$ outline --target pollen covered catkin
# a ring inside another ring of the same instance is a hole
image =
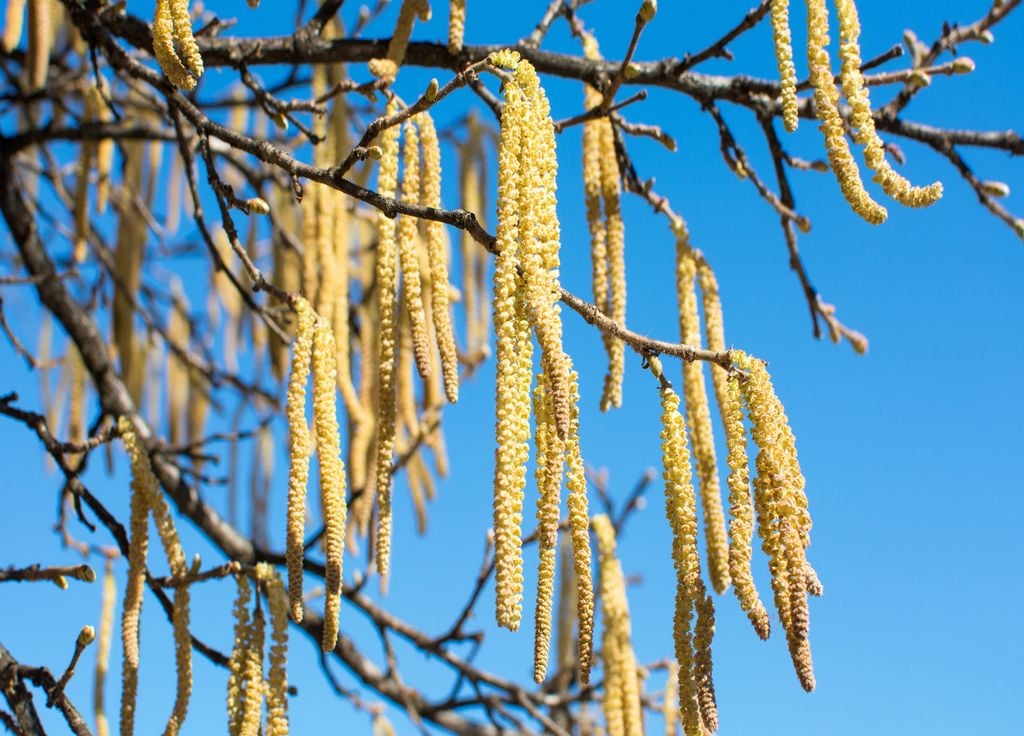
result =
[[[764,363],[740,351],[731,351],[730,356],[737,367],[748,372],[741,386],[754,441],[758,448],[754,484],[759,536],[762,540],[762,547],[769,560],[769,568],[776,606],[798,677],[805,690],[812,691],[815,685],[808,636],[809,622],[806,548],[809,544],[810,520],[803,476],[796,455],[795,440]]]
[[[728,543],[723,512],[709,405],[702,361],[683,361],[683,368],[687,418],[699,480],[709,572],[712,585],[717,592],[722,593],[730,586]],[[701,336],[695,280],[697,273],[697,256],[687,241],[684,229],[678,229],[676,252],[676,283],[679,306],[680,336],[684,344],[700,346]]]
[[[714,388],[724,431],[727,450],[727,462],[730,472],[727,481],[729,488],[729,574],[741,607],[747,614],[760,639],[767,639],[770,632],[769,617],[757,591],[751,570],[752,544],[754,529],[754,516],[749,477],[749,460],[746,449],[747,437],[743,421],[741,391],[737,380],[731,378],[724,367],[712,363],[711,369]],[[702,259],[698,264],[697,274],[702,298],[707,349],[718,352],[725,351],[724,323],[717,279],[708,263]]]
[[[424,222],[430,275],[430,293],[431,313],[443,374],[445,394],[449,403],[455,403],[458,399],[459,382],[458,369],[458,359],[450,310],[449,291],[448,257],[444,237],[444,224],[431,220]],[[441,158],[439,141],[434,121],[426,111],[415,116],[420,127],[423,152],[423,172],[420,201],[424,206],[441,209]]]
[[[376,563],[382,579],[386,580],[390,567],[392,516],[392,455],[394,447],[396,415],[395,376],[395,358],[398,334],[397,311],[397,250],[394,221],[381,213],[377,215],[378,238],[376,276],[378,328],[377,361],[377,427],[375,475],[377,499],[377,514]],[[378,182],[378,191],[382,197],[394,197],[397,187],[399,144],[399,128],[393,125],[382,133],[382,153]],[[397,101],[391,100],[386,109],[387,116],[397,112]]]
[[[580,683],[588,684],[591,669],[595,606],[592,576],[591,551],[589,533],[590,526],[585,467],[581,456],[579,436],[579,399],[578,374],[570,370],[569,383],[571,409],[569,438],[566,443],[566,450],[569,527],[573,557],[573,571],[576,582],[576,593],[578,632],[577,656]]]
[[[457,55],[462,51],[466,16],[466,0],[450,0],[449,7],[449,26],[447,47],[450,54]]]
[[[246,649],[244,667],[245,686],[239,719],[238,736],[259,736],[264,692],[263,667],[265,634],[265,619],[261,609],[257,608],[254,612]]]
[[[865,189],[856,163],[852,155],[846,136],[845,123],[838,109],[839,94],[834,81],[827,47],[829,24],[826,0],[807,0],[808,24],[808,62],[811,83],[814,88],[815,109],[824,136],[829,162],[845,198],[855,212],[871,224],[880,224],[886,220],[888,214],[885,208],[873,201]]]
[[[537,530],[539,555],[535,617],[534,679],[538,684],[544,681],[549,653],[552,624],[552,609],[557,548],[560,505],[560,497],[565,455],[563,445],[554,426],[553,409],[545,375],[539,373],[534,395],[534,414],[536,421],[535,441],[536,447],[536,481],[538,489],[537,516]]]
[[[187,90],[192,90],[196,85],[196,80],[189,73],[175,49],[175,29],[170,0],[156,0],[153,27],[153,51],[163,72],[176,87]]]
[[[246,682],[246,672],[247,654],[251,629],[249,607],[252,589],[248,577],[239,573],[236,577],[236,596],[233,608],[234,628],[234,644],[228,665],[229,673],[227,687],[228,732],[233,735],[238,733],[242,713],[243,695]]]
[[[418,233],[416,217],[402,215],[398,224],[398,245],[399,259],[402,271],[402,299],[408,315],[417,370],[421,378],[425,379],[430,375],[431,367],[423,294],[417,250]],[[408,121],[404,126],[402,200],[412,204],[420,204],[420,173],[419,136],[415,125]]]
[[[798,126],[798,113],[797,82],[788,12],[790,0],[771,0],[770,16],[777,64],[781,86],[781,102],[785,129],[789,132],[794,132]]]
[[[270,615],[272,644],[269,653],[270,669],[267,678],[266,701],[267,701],[266,736],[287,736],[289,729],[287,713],[287,673],[286,669],[288,632],[288,600],[283,584],[277,572],[270,564],[262,562],[256,565],[256,577],[265,587]]]
[[[335,349],[331,324],[319,319],[315,327],[313,345],[313,372],[314,416],[320,473],[321,504],[323,511],[326,546],[325,573],[325,606],[322,649],[329,652],[335,648],[338,632],[345,534],[347,519],[345,470],[340,455],[340,434],[337,417]]]
[[[291,616],[295,621],[300,622],[303,616],[302,593],[302,579],[305,509],[311,447],[311,439],[306,417],[306,386],[310,374],[312,354],[312,345],[316,316],[306,299],[297,296],[294,303],[297,319],[296,337],[293,348],[292,362],[288,385],[286,413],[289,427],[289,455],[290,459],[287,525],[286,558],[288,573],[288,586]]]
[[[859,41],[860,25],[855,0],[835,0],[839,22],[840,36],[841,79],[843,91],[851,107],[850,123],[854,131],[853,138],[859,144],[864,146],[865,161],[868,167],[875,172],[874,180],[880,184],[885,192],[902,204],[911,207],[926,207],[936,202],[942,196],[942,185],[938,181],[926,187],[915,187],[893,169],[886,158],[884,144],[876,132],[868,90],[861,71],[862,64]]]
[[[616,554],[615,528],[607,515],[596,515],[592,523],[598,541],[602,612],[605,627],[602,646],[606,683],[605,711],[609,734],[620,734],[624,736],[642,736],[643,726],[637,665],[631,642],[631,626],[623,570]]]
[[[606,118],[601,120],[600,135],[601,185],[606,225],[606,242],[608,262],[609,293],[606,314],[620,326],[625,326],[626,313],[625,235],[621,204],[618,161],[614,144],[614,134],[610,121]],[[625,343],[619,339],[609,338],[607,342],[609,365],[605,379],[601,402],[602,410],[620,407],[622,400],[622,385],[625,367]]]

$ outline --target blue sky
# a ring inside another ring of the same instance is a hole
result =
[[[812,635],[819,690],[805,695],[793,675],[782,636],[759,642],[731,594],[719,598],[714,655],[722,734],[1020,733],[1022,636],[1019,628],[1021,552],[1016,542],[1024,502],[1018,468],[1024,449],[1017,419],[1024,400],[1021,382],[1024,250],[1008,228],[984,212],[955,171],[927,149],[906,143],[906,173],[919,184],[942,179],[946,196],[928,211],[911,211],[892,204],[888,223],[873,228],[848,211],[830,174],[794,173],[797,210],[813,219],[813,231],[799,242],[812,280],[843,321],[872,340],[868,356],[812,339],[804,299],[788,262],[777,219],[749,185],[725,169],[714,124],[691,99],[654,91],[626,112],[632,121],[660,123],[680,144],[675,155],[644,139],[630,144],[638,168],[688,221],[694,242],[715,266],[722,290],[728,342],[767,359],[797,438],[815,525],[809,554],[825,585],[825,598],[812,601]],[[494,371],[490,364],[463,388],[460,404],[445,413],[452,470],[430,512],[430,535],[416,538],[407,494],[398,494],[392,590],[385,604],[429,633],[443,632],[469,594],[490,518]],[[605,363],[598,335],[572,313],[565,314],[566,341],[583,377],[582,448],[588,463],[609,470],[612,492],[622,499],[637,478],[660,460],[657,389],[634,356],[628,358],[624,408],[609,415],[596,410]],[[941,77],[907,109],[906,118],[938,125],[998,130],[1024,127],[1024,87],[1008,80],[1024,45],[1022,17],[997,27],[995,45],[963,47],[979,67],[971,76]],[[74,562],[51,530],[59,481],[43,469],[38,444],[22,427],[1,423],[8,486],[0,522],[1,565]],[[0,585],[0,637],[25,662],[63,670],[79,627],[98,618],[100,588],[72,581],[69,592],[42,584]],[[647,663],[670,655],[673,577],[658,481],[619,543],[625,571],[641,577],[629,591],[638,659]],[[625,199],[630,327],[661,338],[676,340],[672,234],[640,201]],[[753,2],[663,3],[636,56],[643,60],[697,51],[737,21]],[[972,22],[989,7],[983,1],[887,3],[860,0],[865,59],[897,43],[906,27],[930,43],[944,20]],[[301,693],[292,703],[293,733],[307,733],[343,722],[347,733],[369,732],[369,719],[329,692],[312,645],[295,631],[289,677]],[[563,284],[581,296],[589,293],[589,261],[579,177],[579,127],[559,137],[559,209],[563,234]],[[157,732],[171,710],[173,673],[170,628],[152,597],[145,602],[139,733]],[[532,624],[512,635],[491,624],[492,590],[487,591],[472,623],[488,631],[479,663],[526,682],[532,669]],[[469,3],[467,41],[491,43],[528,34],[546,3]],[[185,733],[218,733],[224,722],[224,674],[196,657],[196,690]],[[231,647],[230,589],[222,582],[195,588],[195,634],[223,650]],[[610,59],[625,49],[636,3],[597,2],[581,11]],[[709,62],[702,71],[774,76],[770,33],[764,24],[733,45],[736,60]],[[981,177],[1006,181],[1014,191],[1006,205],[1023,212],[1024,171],[1019,162],[997,152],[964,152]],[[38,408],[38,381],[5,341],[0,341],[0,391],[17,390],[23,407]],[[268,3],[255,12],[238,3],[211,3],[224,16],[239,15],[238,34],[280,32],[292,16]],[[399,646],[403,677],[438,697],[452,682],[443,668]],[[724,106],[724,113],[757,169],[770,181],[770,160],[750,113]],[[127,518],[126,464],[120,457],[112,479],[95,463],[85,481],[114,511]],[[36,298],[24,287],[5,287],[3,306],[21,336],[35,342]],[[545,80],[556,119],[580,112],[582,94],[577,84]],[[360,612],[345,604],[341,627],[380,662],[379,644]],[[817,159],[823,152],[815,124],[807,121],[784,142],[794,155]],[[68,690],[81,709],[90,710],[92,650]],[[285,482],[280,473],[272,489],[271,538],[281,544]],[[476,99],[464,90],[437,111],[439,126],[459,117]],[[431,74],[409,69],[398,82],[398,94],[412,99]],[[442,39],[447,17],[441,2],[433,21],[416,29],[415,39]],[[107,711],[116,719],[120,646],[115,637]],[[213,564],[216,556],[183,521],[184,546]],[[195,259],[172,263],[187,282],[198,284],[206,265]],[[577,50],[562,23],[549,36],[550,49]],[[532,610],[535,551],[527,552],[527,611]],[[366,35],[389,35],[394,7]],[[414,730],[400,710],[387,711],[403,734]],[[231,73],[213,69],[203,85],[220,86]],[[754,555],[758,581],[768,590],[764,559]],[[444,203],[456,206],[454,182],[448,181]],[[358,686],[347,672],[334,668],[345,687]],[[663,674],[654,673],[646,687],[660,691]],[[794,2],[794,28],[805,17]],[[206,494],[218,506],[219,488]]]

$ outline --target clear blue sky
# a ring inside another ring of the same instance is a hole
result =
[[[1017,542],[1024,504],[1019,469],[1024,443],[1020,431],[1024,250],[1010,230],[983,211],[956,173],[928,150],[905,143],[909,176],[922,184],[941,177],[947,194],[929,211],[909,211],[892,204],[888,223],[872,228],[848,211],[830,174],[794,174],[798,211],[813,218],[814,231],[799,242],[814,282],[845,322],[871,338],[869,355],[811,339],[809,318],[773,212],[722,163],[714,123],[689,99],[653,90],[649,99],[628,109],[631,120],[662,124],[681,144],[673,156],[647,140],[631,143],[637,166],[688,220],[694,241],[715,265],[722,288],[728,342],[767,359],[796,434],[815,523],[810,556],[826,587],[826,597],[812,602],[812,638],[819,690],[805,695],[793,675],[782,636],[763,644],[755,637],[731,593],[719,599],[714,659],[723,734],[1021,734],[1021,552]],[[470,591],[490,518],[493,364],[464,387],[460,404],[445,414],[453,468],[430,512],[430,536],[416,539],[407,494],[398,493],[392,591],[385,604],[433,634],[446,628]],[[645,469],[659,464],[657,391],[631,355],[623,410],[603,416],[596,409],[604,367],[599,336],[572,313],[565,315],[567,343],[582,373],[584,458],[592,465],[609,469],[612,492],[622,498]],[[1024,18],[1015,17],[996,30],[997,44],[963,48],[979,67],[972,76],[941,77],[907,109],[907,118],[938,125],[993,129],[1024,128],[1024,92],[1016,76],[1024,43]],[[51,531],[59,479],[42,468],[40,448],[23,427],[0,422],[7,478],[0,524],[0,565],[75,562]],[[72,581],[68,592],[44,584],[0,585],[0,639],[23,661],[63,670],[79,627],[98,618],[100,588]],[[673,578],[659,483],[654,482],[646,511],[636,515],[619,544],[626,573],[643,576],[629,591],[638,659],[647,663],[670,655]],[[663,339],[676,340],[672,236],[639,202],[625,200],[630,327]],[[908,26],[930,43],[945,21],[973,22],[990,3],[860,0],[865,59],[890,48]],[[295,631],[288,677],[301,690],[292,707],[293,733],[369,732],[369,719],[329,692],[312,644]],[[637,54],[643,60],[697,51],[737,21],[753,1],[701,4],[664,1]],[[579,180],[579,127],[559,138],[563,283],[578,294],[589,294],[589,262]],[[151,596],[144,613],[139,734],[162,730],[174,696],[170,627]],[[470,2],[467,41],[490,43],[527,34],[547,3]],[[532,624],[515,635],[493,628],[489,589],[473,622],[489,632],[479,663],[527,682],[532,668]],[[196,687],[186,733],[216,733],[224,729],[224,674],[196,656]],[[195,634],[223,650],[231,645],[230,588],[210,582],[195,589]],[[582,18],[598,32],[605,55],[618,59],[625,47],[637,4],[604,1],[583,8]],[[764,24],[733,46],[736,61],[710,63],[703,71],[774,75],[770,35]],[[981,176],[1011,184],[1010,209],[1024,212],[1024,166],[1002,153],[966,151]],[[225,16],[239,15],[239,34],[282,32],[293,19],[270,2],[253,12],[240,2],[210,3]],[[38,381],[5,341],[0,341],[0,391],[17,390],[26,408],[38,408]],[[442,668],[399,646],[403,677],[438,697],[452,682]],[[35,342],[36,298],[26,287],[4,288],[5,310],[21,336]],[[760,172],[770,179],[770,162],[751,115],[725,106],[726,116]],[[95,462],[85,481],[114,511],[127,518],[125,463],[110,480]],[[341,627],[380,662],[379,644],[359,612],[346,604]],[[556,118],[580,111],[579,85],[553,81],[548,87]],[[792,153],[809,159],[823,156],[815,124],[805,120],[799,133],[784,140]],[[68,690],[83,711],[90,712],[92,650]],[[279,476],[272,490],[271,532],[278,546],[283,535],[284,479]],[[121,648],[115,634],[107,710],[116,724]],[[442,39],[446,25],[445,5],[437,1],[434,21],[415,30],[416,39]],[[459,116],[476,98],[463,91],[436,112],[440,125]],[[185,548],[213,564],[217,555],[182,521]],[[399,94],[412,99],[430,76],[411,69],[398,83]],[[562,23],[549,36],[550,49],[577,50]],[[194,259],[172,264],[192,283],[206,265]],[[389,35],[395,7],[367,35]],[[414,731],[399,709],[388,711],[402,734]],[[203,87],[221,85],[230,72],[212,70]],[[527,590],[534,585],[535,551],[527,554]],[[764,559],[754,557],[762,589],[767,590]],[[358,687],[348,672],[335,669],[345,687]],[[448,183],[445,204],[455,207],[454,184]],[[663,674],[653,675],[647,688],[660,691]],[[148,15],[147,5],[131,3],[132,12]],[[794,2],[794,26],[805,16]],[[220,489],[205,495],[218,506]]]

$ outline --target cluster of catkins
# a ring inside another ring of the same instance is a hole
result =
[[[886,209],[874,201],[866,191],[847,139],[846,123],[838,107],[840,95],[833,76],[828,48],[829,19],[826,0],[806,0],[808,37],[807,53],[810,82],[814,89],[814,107],[825,141],[829,162],[845,198],[856,213],[872,224],[881,224],[887,217]],[[854,142],[864,147],[865,162],[887,195],[906,206],[923,207],[931,205],[942,196],[942,185],[938,181],[925,187],[913,186],[892,168],[887,159],[884,144],[876,132],[868,90],[863,76],[859,41],[860,27],[855,0],[834,0],[839,23],[842,93],[850,107],[849,124]],[[789,0],[772,0],[770,11],[776,55],[781,82],[781,97],[784,125],[791,132],[797,129],[799,113],[796,69],[794,64],[789,23]],[[968,72],[972,65],[962,68]]]

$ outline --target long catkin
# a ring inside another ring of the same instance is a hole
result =
[[[303,616],[302,593],[302,579],[305,509],[308,480],[311,439],[306,417],[306,387],[311,369],[312,345],[316,316],[309,304],[303,297],[297,297],[294,306],[297,316],[297,328],[288,387],[286,411],[289,429],[289,453],[290,459],[286,551],[286,558],[288,573],[288,587],[291,615],[296,622],[301,621]]]
[[[788,12],[789,0],[771,0],[770,15],[776,60],[780,78],[781,92],[782,115],[785,129],[789,132],[797,130],[799,118],[798,113],[797,81]]]
[[[228,665],[229,673],[227,687],[228,732],[233,736],[239,732],[244,691],[246,683],[246,670],[247,654],[251,629],[249,606],[251,598],[251,587],[248,577],[239,573],[236,577],[236,596],[233,608],[234,628],[234,643]]]
[[[687,419],[699,480],[709,572],[713,588],[721,594],[730,586],[728,544],[721,497],[710,412],[702,361],[684,361],[683,368]],[[676,267],[676,282],[679,305],[680,337],[684,344],[701,345],[701,333],[695,282],[697,273],[697,258],[685,237],[681,233],[677,240]]]
[[[321,320],[316,323],[313,344],[313,371],[314,413],[317,451],[320,467],[320,485],[326,545],[325,574],[325,607],[322,646],[323,651],[333,651],[337,641],[342,581],[342,569],[347,519],[345,469],[340,456],[340,432],[337,418],[335,349],[331,324]]]
[[[584,684],[589,682],[592,654],[595,606],[592,576],[592,564],[589,531],[590,526],[585,467],[581,455],[579,435],[579,393],[577,372],[570,370],[569,383],[571,409],[569,438],[566,443],[567,481],[570,536],[573,556],[573,571],[576,583],[578,635],[577,654],[580,682]]]
[[[257,577],[265,586],[270,615],[272,644],[269,653],[270,670],[267,676],[266,700],[267,704],[266,729],[266,736],[286,736],[289,732],[289,724],[287,716],[287,673],[286,669],[288,633],[288,603],[286,591],[276,570],[267,563],[257,563]]]
[[[431,374],[431,366],[424,300],[417,249],[418,233],[416,218],[404,214],[398,222],[398,251],[402,274],[402,300],[408,315],[417,370],[421,378],[425,379]],[[421,195],[419,137],[416,127],[411,121],[404,125],[403,159],[402,198],[406,203],[419,204]]]
[[[563,476],[565,454],[562,441],[558,436],[554,425],[553,408],[545,376],[540,373],[534,393],[534,413],[536,420],[535,440],[537,453],[536,471],[535,476],[538,489],[537,516],[538,551],[539,555],[535,617],[534,680],[538,683],[543,683],[546,673],[552,625],[552,612],[560,504],[560,492]]]
[[[378,239],[376,274],[378,329],[377,361],[377,442],[375,470],[378,520],[376,546],[376,561],[382,580],[386,581],[390,568],[392,513],[391,505],[392,461],[395,433],[395,355],[397,339],[397,250],[394,221],[381,213],[377,217]],[[397,186],[399,144],[399,130],[395,125],[383,131],[382,140],[382,155],[378,180],[378,192],[385,197],[394,197]],[[393,100],[386,109],[386,114],[397,112],[397,103]]]
[[[105,689],[106,677],[109,667],[109,661],[113,628],[114,611],[116,602],[116,583],[113,573],[113,561],[109,557],[106,561],[103,581],[100,623],[98,630],[96,664],[94,683],[93,700],[97,736],[109,736],[109,726],[105,706]]]

